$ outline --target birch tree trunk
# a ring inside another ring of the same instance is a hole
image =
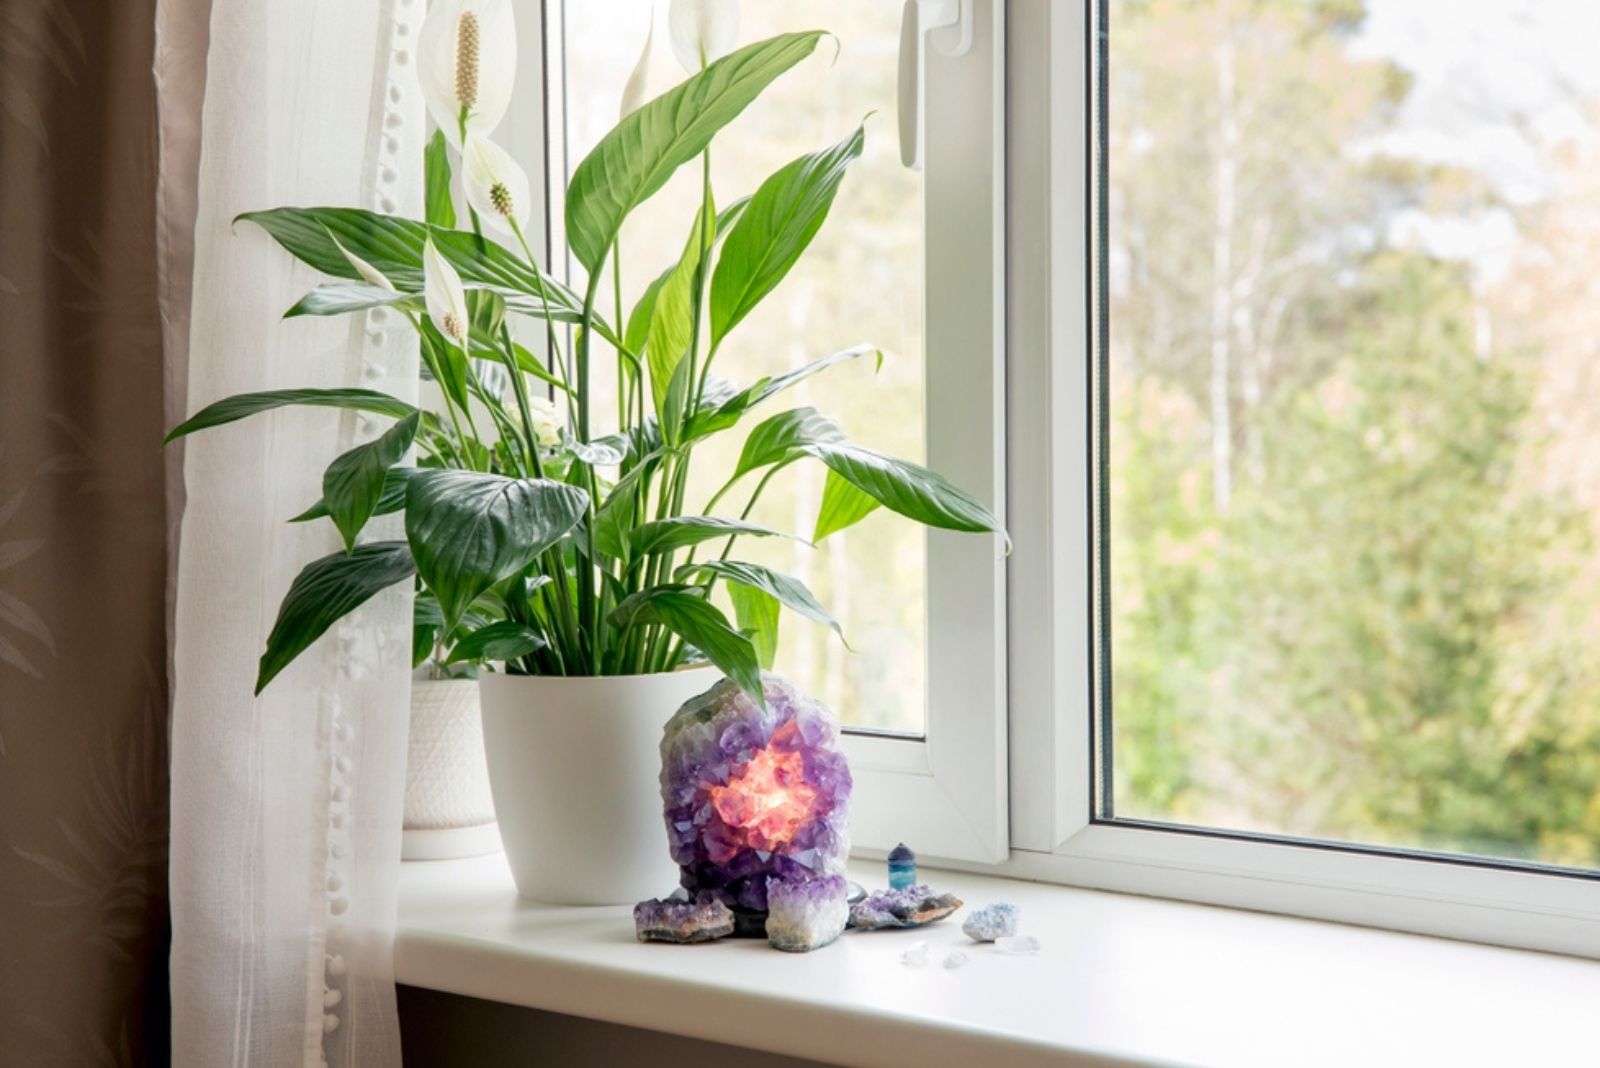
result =
[[[1219,514],[1228,511],[1232,494],[1232,416],[1230,398],[1232,353],[1234,228],[1237,211],[1238,158],[1240,135],[1237,111],[1236,54],[1230,4],[1225,0],[1219,4],[1222,26],[1215,52],[1218,115],[1214,191],[1209,397],[1210,403],[1213,501]]]

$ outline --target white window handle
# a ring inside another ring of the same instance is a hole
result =
[[[942,31],[933,39],[941,54],[957,57],[969,50],[972,34],[972,0],[906,0],[902,15],[898,77],[898,122],[902,163],[908,168],[917,171],[922,170],[922,103],[925,79],[925,44],[933,31]]]

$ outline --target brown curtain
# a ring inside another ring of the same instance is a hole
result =
[[[160,1064],[168,1060],[166,858],[166,532],[169,526],[162,454],[164,370],[156,269],[157,149],[153,60],[155,0],[0,0],[0,1063],[21,1065]]]

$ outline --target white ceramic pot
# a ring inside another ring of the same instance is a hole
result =
[[[495,852],[500,848],[486,762],[477,681],[470,679],[430,679],[424,670],[413,677],[402,843],[402,860],[433,860],[472,856]]]
[[[479,682],[490,779],[505,852],[521,896],[544,903],[582,905],[627,904],[668,894],[678,885],[678,870],[669,857],[659,786],[661,741],[665,724],[684,702],[710,688],[722,675],[707,667],[650,675],[570,678],[484,674]]]

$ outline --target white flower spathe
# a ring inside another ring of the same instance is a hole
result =
[[[470,321],[464,288],[459,273],[440,253],[431,238],[425,244],[423,255],[425,301],[428,315],[437,329],[449,340],[464,346],[470,329]]]
[[[452,144],[461,148],[460,113],[466,107],[468,132],[487,136],[499,124],[511,102],[517,63],[516,29],[511,0],[433,0],[418,37],[419,80],[430,115]]]
[[[625,84],[619,109],[619,121],[629,115],[644,103],[650,57],[653,45],[654,6],[652,6],[646,39],[638,59]]]
[[[529,398],[530,414],[533,425],[534,437],[539,445],[545,447],[553,447],[562,441],[562,425],[556,405],[546,397],[533,396]]]
[[[510,235],[525,227],[531,195],[529,179],[524,169],[503,149],[485,137],[469,134],[463,150],[462,182],[468,201],[482,219]]]
[[[329,237],[360,277],[371,285],[392,291],[396,289],[385,275],[363,259],[353,253],[329,233]]]
[[[710,63],[733,49],[738,37],[740,9],[738,0],[671,0],[668,11],[669,29],[673,50],[678,60],[690,74],[697,73]]]

